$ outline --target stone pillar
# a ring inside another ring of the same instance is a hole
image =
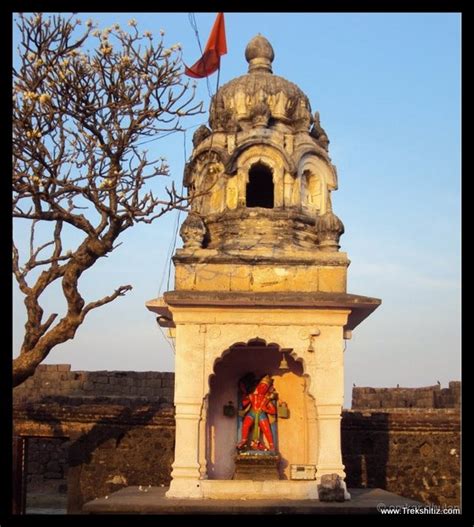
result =
[[[170,488],[166,495],[169,498],[179,498],[183,497],[196,498],[200,498],[202,494],[200,486],[200,465],[198,460],[199,446],[199,428],[201,409],[201,403],[191,403],[175,402],[176,410],[176,416],[175,416],[176,428],[175,459],[172,466],[172,479]]]
[[[345,476],[344,466],[342,462],[341,443],[341,434],[340,427],[344,388],[343,339],[343,325],[347,320],[347,311],[344,315],[341,310],[341,317],[338,325],[321,326],[321,332],[315,341],[315,351],[312,358],[308,363],[308,371],[311,377],[312,394],[316,404],[318,450],[317,455],[317,479],[319,484],[323,475],[330,474],[336,474],[344,480]],[[350,495],[345,491],[346,499],[350,499]]]
[[[319,452],[317,466],[317,475],[319,480],[322,475],[335,473],[345,479],[344,465],[342,464],[340,424],[341,418],[341,405],[337,404],[317,404],[318,424]]]
[[[205,329],[198,325],[177,325],[176,332],[175,400],[175,418],[176,430],[175,457],[172,467],[172,479],[170,488],[166,495],[169,498],[198,498],[202,497],[200,465],[200,425],[203,400],[203,362],[204,352],[203,348]]]
[[[342,408],[340,404],[324,404],[317,405],[319,429],[319,451],[317,467],[317,479],[319,484],[321,477],[326,474],[337,474],[345,481],[345,477],[344,465],[342,464],[341,441],[341,414]],[[350,500],[351,496],[347,490],[346,484],[343,480],[344,496],[346,500]]]

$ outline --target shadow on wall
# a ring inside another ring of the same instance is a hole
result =
[[[459,506],[461,481],[460,462],[460,418],[459,411],[455,409],[393,409],[385,412],[369,411],[344,411],[342,422],[342,454],[349,487],[379,487],[394,493],[426,503],[442,506]]]
[[[48,409],[37,404],[28,408],[26,416],[33,423],[48,424],[49,437],[69,437],[67,478],[68,500],[68,514],[81,512],[83,503],[101,497],[128,485],[162,486],[169,485],[174,449],[174,422],[172,409],[165,410],[165,415],[161,415],[162,410],[159,403],[147,404],[131,402],[127,407],[115,405],[105,402],[98,404],[70,407],[66,421],[57,417],[65,407]]]
[[[351,488],[386,488],[387,468],[389,453],[389,428],[388,415],[380,413],[363,418],[360,413],[356,416],[348,412],[344,412],[343,423],[341,433],[342,455],[345,468],[347,485]],[[374,431],[374,419],[377,423]]]

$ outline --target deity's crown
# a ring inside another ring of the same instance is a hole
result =
[[[258,382],[264,384],[271,385],[273,383],[273,379],[268,375],[266,375]]]

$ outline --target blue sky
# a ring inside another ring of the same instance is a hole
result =
[[[350,406],[351,386],[418,386],[460,379],[460,14],[268,13],[225,13],[228,54],[222,58],[221,84],[247,71],[244,52],[247,42],[259,32],[268,38],[275,49],[274,73],[295,82],[308,96],[314,111],[319,110],[322,124],[331,140],[329,153],[339,172],[339,190],[333,193],[333,209],[347,227],[340,244],[350,257],[348,292],[381,298],[384,304],[355,331],[346,348],[346,407]],[[176,227],[177,213],[172,213],[150,226],[139,226],[125,233],[123,245],[84,276],[82,291],[88,301],[109,293],[119,285],[131,283],[135,288],[127,296],[90,314],[73,341],[52,350],[46,363],[71,363],[73,369],[98,370],[173,370],[174,354],[143,304],[166,288],[169,261],[167,257]],[[91,18],[104,27],[136,18],[139,29],[157,34],[164,28],[166,46],[181,42],[185,62],[190,65],[201,55],[187,13],[79,13],[81,20]],[[148,149],[168,158],[175,184],[180,187],[185,158],[183,139],[188,157],[192,149],[191,139],[195,126],[208,120],[205,114],[187,122],[190,131],[153,142]],[[21,341],[24,319],[23,303],[14,286],[14,355]],[[195,13],[203,47],[216,13]],[[63,305],[55,290],[46,297],[46,313]],[[198,82],[198,94],[208,110],[209,96],[205,79]],[[210,77],[211,92],[215,91],[216,77]]]

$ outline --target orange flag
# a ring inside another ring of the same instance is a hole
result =
[[[204,78],[217,71],[220,65],[220,56],[225,55],[227,51],[224,17],[224,13],[218,13],[202,56],[197,62],[190,67],[185,66],[185,74],[194,78]]]

